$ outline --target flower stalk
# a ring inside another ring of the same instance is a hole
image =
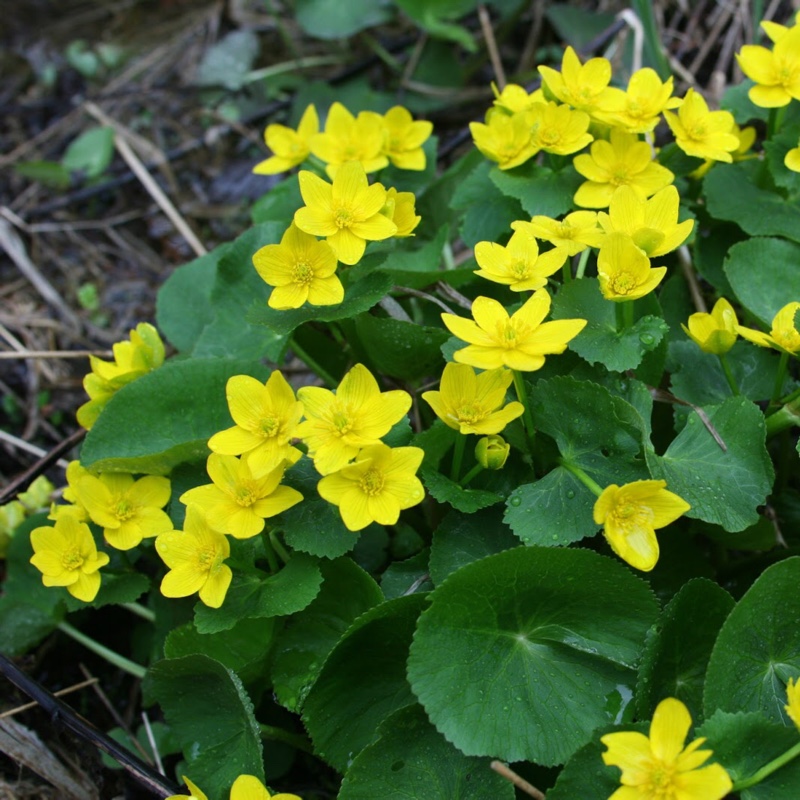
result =
[[[146,668],[111,650],[67,623],[63,621],[56,627],[68,636],[111,664],[139,679],[144,679],[146,672]]]

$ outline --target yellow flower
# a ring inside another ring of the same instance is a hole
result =
[[[678,224],[678,217],[680,197],[675,186],[668,186],[658,192],[649,199],[642,199],[629,186],[622,186],[617,189],[611,199],[608,212],[598,212],[598,222],[607,233],[619,232],[630,236],[635,244],[651,259],[670,252],[680,246],[691,232],[695,222],[690,219]]]
[[[735,122],[732,113],[725,111],[709,111],[706,101],[701,95],[690,88],[676,113],[664,110],[664,116],[675,137],[676,143],[687,155],[729,163],[733,161],[732,152],[736,151],[740,144],[739,138],[733,132]]]
[[[605,488],[594,505],[593,514],[595,523],[604,526],[604,535],[612,549],[619,557],[638,570],[649,571],[656,565],[659,555],[659,548],[654,529],[665,527],[676,520],[692,507],[677,495],[665,489],[666,482],[662,480],[640,480],[620,486],[612,484]]]
[[[797,354],[800,349],[800,336],[796,324],[796,316],[800,308],[800,302],[792,302],[781,308],[772,321],[772,326],[770,334],[765,333],[737,325],[737,332],[744,338],[762,347],[769,347],[792,354]]]
[[[426,163],[426,157],[422,145],[430,136],[433,130],[433,124],[428,121],[415,121],[408,110],[401,106],[395,106],[385,113],[383,119],[385,134],[384,153],[396,168],[421,171],[425,169]]]
[[[265,519],[275,516],[300,502],[304,498],[298,491],[290,487],[279,485],[283,477],[286,461],[261,477],[255,477],[246,460],[231,456],[212,453],[207,460],[207,471],[213,483],[195,487],[182,494],[179,500],[187,505],[193,503],[198,505],[212,528],[223,533],[228,533],[238,539],[250,538],[264,530]]]
[[[186,597],[198,591],[201,602],[210,607],[218,608],[222,605],[232,578],[231,569],[222,562],[230,556],[230,545],[225,535],[211,528],[199,506],[190,503],[187,508],[183,531],[172,530],[158,535],[155,544],[156,550],[170,570],[162,579],[161,592],[165,597],[173,598]]]
[[[779,35],[772,50],[758,45],[745,45],[736,56],[740,67],[746,76],[754,80],[756,85],[750,88],[748,96],[755,105],[766,108],[783,107],[790,103],[792,99],[800,99],[800,26],[796,25]]]
[[[318,484],[318,492],[326,501],[337,506],[345,526],[352,531],[359,531],[374,521],[383,525],[396,525],[401,510],[409,508],[421,502],[424,496],[422,484],[415,474],[424,458],[424,450],[416,447],[391,448],[381,442],[364,448],[358,453],[356,461],[322,478]]]
[[[787,151],[784,160],[785,166],[789,169],[796,172],[800,172],[800,140],[798,146]]]
[[[551,102],[534,104],[527,112],[527,121],[530,126],[532,143],[536,148],[552,154],[565,155],[572,154],[582,149],[592,141],[592,135],[587,132],[590,122],[590,116],[582,111],[573,110],[566,106]]]
[[[85,602],[91,602],[96,596],[101,584],[99,569],[109,562],[109,557],[106,553],[97,551],[95,543],[88,525],[68,516],[56,520],[55,525],[36,528],[31,533],[30,538],[34,553],[30,561],[42,574],[42,582],[46,587],[65,586],[71,595]]]
[[[54,485],[43,475],[40,475],[32,482],[27,490],[17,495],[17,500],[25,506],[28,511],[32,513],[45,508],[49,505],[51,495],[55,489]]]
[[[534,216],[530,223],[518,221],[511,224],[512,229],[516,230],[525,229],[533,236],[543,240],[548,241],[556,247],[565,249],[569,257],[573,256],[589,247],[599,247],[605,235],[597,226],[597,212],[591,211],[576,211],[567,215],[560,221],[541,215]]]
[[[700,312],[690,315],[688,319],[688,327],[682,324],[681,326],[686,334],[705,352],[719,355],[723,355],[729,351],[737,339],[738,320],[734,309],[726,299],[720,297],[709,314]]]
[[[524,87],[510,83],[505,86],[502,92],[498,92],[497,87],[492,83],[492,90],[495,95],[494,106],[511,114],[522,111],[528,110],[536,103],[543,103],[547,102],[542,89],[538,89],[529,94]]]
[[[236,780],[231,788],[230,795],[230,800],[302,800],[297,795],[285,793],[281,793],[276,795],[271,795],[263,784],[257,777],[250,775],[240,775]]]
[[[337,260],[333,251],[327,243],[301,231],[292,223],[283,235],[280,244],[267,245],[259,249],[252,257],[255,268],[264,281],[274,288],[268,300],[269,307],[281,310],[301,307],[306,301],[315,306],[337,305],[343,301],[344,289],[336,274]]]
[[[490,109],[486,116],[486,123],[473,122],[469,125],[476,148],[487,158],[498,163],[498,167],[502,170],[510,169],[526,162],[536,154],[539,148],[533,143],[530,123],[526,112],[517,112],[510,116],[495,109]]]
[[[189,790],[190,794],[188,795],[183,794],[170,796],[165,800],[208,800],[207,796],[189,779],[185,776],[181,776],[183,781]]]
[[[318,133],[319,127],[318,115],[314,106],[310,104],[305,110],[296,131],[291,128],[278,124],[272,124],[267,127],[264,136],[266,144],[272,151],[274,155],[258,164],[252,169],[255,174],[275,174],[284,172],[301,163],[310,155],[310,139]]]
[[[294,392],[280,371],[273,371],[265,384],[250,376],[240,375],[231,377],[226,384],[226,394],[229,410],[235,425],[212,436],[208,442],[209,450],[224,455],[245,455],[254,477],[259,478],[279,465],[285,460],[293,465],[303,453],[291,445],[303,412],[303,405],[295,397]]]
[[[539,289],[510,317],[501,304],[492,298],[476,297],[472,307],[474,322],[452,314],[442,313],[442,318],[447,328],[458,338],[468,342],[469,346],[455,352],[454,357],[456,361],[482,369],[495,369],[503,366],[522,371],[536,371],[544,365],[546,355],[563,353],[570,341],[588,324],[586,320],[577,319],[542,322],[550,311],[551,301],[547,290]]]
[[[572,47],[567,47],[563,55],[561,73],[547,66],[539,66],[538,70],[548,90],[561,102],[569,105],[594,117],[614,111],[622,107],[624,94],[621,90],[608,88],[612,73],[610,62],[604,58],[592,58],[582,66],[578,57]]]
[[[730,153],[734,162],[755,158],[757,156],[749,152],[756,140],[756,129],[752,126],[741,128],[735,122],[730,132],[737,137],[739,143],[736,149]],[[690,173],[690,177],[698,180],[705,176],[711,168],[716,162],[710,159],[706,159],[702,165]]]
[[[380,184],[368,185],[366,174],[360,162],[352,161],[342,165],[331,185],[309,171],[301,171],[299,175],[300,191],[306,205],[295,212],[294,222],[300,230],[313,235],[325,237],[338,260],[347,265],[356,264],[363,255],[367,240],[381,240],[394,236],[398,227],[385,216],[380,213],[386,202],[386,189]]]
[[[522,415],[525,407],[519,402],[513,401],[503,406],[508,388],[513,378],[511,371],[502,368],[487,370],[476,376],[473,368],[465,364],[447,363],[441,376],[440,391],[428,391],[421,395],[445,424],[463,434],[499,434],[508,423]]]
[[[650,146],[635,135],[613,128],[610,133],[610,141],[596,140],[592,143],[589,154],[579,154],[573,161],[576,170],[588,180],[578,188],[574,198],[575,204],[588,208],[604,208],[608,206],[615,190],[620,186],[629,185],[643,200],[673,182],[674,176],[672,172],[653,160]]]
[[[635,245],[632,239],[626,234],[615,232],[607,235],[605,241],[599,251],[597,263],[598,276],[601,292],[606,299],[616,302],[635,300],[642,297],[655,289],[666,274],[666,267],[650,268],[650,261],[641,249]]]
[[[74,488],[78,503],[85,508],[93,522],[104,528],[104,537],[108,544],[119,550],[128,550],[138,545],[146,537],[153,537],[172,528],[172,523],[168,515],[162,510],[169,500],[171,492],[170,482],[166,477],[146,476],[134,481],[133,475],[118,473],[107,473],[96,476],[87,473],[80,476]]]
[[[786,689],[788,703],[784,707],[787,713],[798,729],[800,729],[800,682],[795,682],[794,678],[790,678],[787,684]]]
[[[622,785],[608,800],[722,800],[732,789],[732,781],[723,767],[716,763],[701,767],[711,755],[713,751],[697,749],[707,740],[699,738],[684,747],[685,740],[691,726],[691,717],[685,705],[675,698],[666,698],[660,702],[654,712],[648,737],[639,732],[623,731],[604,735],[600,740],[608,748],[602,755],[605,764],[619,767],[622,772],[620,779]]]
[[[608,124],[619,127],[630,133],[649,133],[656,127],[664,110],[680,106],[681,99],[672,97],[673,85],[673,77],[669,77],[666,82],[662,83],[657,73],[652,68],[643,68],[632,74],[624,95],[624,102],[621,108],[615,112],[607,115],[600,114]]]
[[[396,237],[406,237],[411,236],[421,220],[420,216],[415,213],[415,195],[411,192],[398,192],[394,187],[387,189],[386,201],[381,213],[393,222],[397,226]]]
[[[513,291],[535,290],[547,286],[547,278],[558,270],[566,261],[567,251],[558,247],[540,255],[536,240],[530,230],[530,223],[516,222],[514,233],[505,247],[491,242],[479,242],[475,247],[475,258],[481,269],[475,270],[476,274],[489,280],[506,285]]]
[[[164,346],[156,329],[148,323],[139,323],[135,329],[130,331],[130,340],[113,344],[114,362],[107,362],[90,355],[91,372],[84,377],[83,385],[91,400],[78,408],[76,414],[77,420],[81,426],[88,430],[94,425],[100,413],[111,398],[121,387],[163,364],[165,353]]]
[[[371,173],[388,165],[388,157],[383,153],[384,141],[384,121],[380,114],[368,111],[361,111],[356,119],[340,102],[334,102],[330,108],[326,121],[324,133],[318,133],[310,139],[311,153],[327,163],[326,172],[331,178],[335,177],[341,166],[348,162],[359,161],[365,173]]]
[[[343,467],[358,453],[360,448],[375,444],[398,422],[405,416],[411,405],[411,397],[407,392],[400,390],[381,392],[376,380],[365,366],[357,364],[344,376],[335,393],[320,387],[304,387],[298,390],[298,397],[303,402],[306,418],[299,426],[297,434],[306,444],[318,472],[324,476]]]
[[[76,491],[79,480],[83,477],[92,474],[80,464],[79,460],[74,460],[68,463],[66,470],[67,485],[62,492],[62,497],[71,505],[57,505],[55,502],[51,504],[48,519],[57,520],[62,514],[72,516],[80,522],[84,522],[89,520],[88,512],[80,502]]]

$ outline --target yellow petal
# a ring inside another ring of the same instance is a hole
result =
[[[250,775],[240,775],[233,784],[230,791],[230,800],[271,800],[270,794],[265,787],[257,777]]]
[[[347,265],[354,265],[360,260],[364,253],[366,246],[366,240],[357,236],[350,230],[346,228],[337,229],[335,234],[328,236],[327,241],[339,261]]]
[[[654,756],[668,764],[675,762],[682,749],[691,724],[691,717],[685,705],[680,701],[674,698],[666,698],[659,703],[654,713],[650,728],[650,742]]]
[[[223,564],[216,569],[210,572],[207,579],[199,590],[199,598],[205,605],[214,608],[219,608],[223,603],[232,579],[232,571],[227,565]]]

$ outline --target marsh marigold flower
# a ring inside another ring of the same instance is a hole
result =
[[[521,371],[536,371],[544,365],[546,355],[563,353],[569,343],[587,324],[586,320],[574,319],[543,322],[550,310],[551,298],[545,289],[539,289],[510,317],[502,305],[496,300],[485,297],[476,298],[472,306],[473,320],[446,313],[441,315],[445,325],[458,338],[470,344],[454,353],[455,361],[481,369],[494,369],[504,366]]]
[[[466,364],[448,363],[445,367],[441,379],[439,391],[426,391],[422,396],[444,423],[463,434],[499,434],[511,421],[523,415],[524,406],[515,400],[504,405],[507,391],[513,379],[512,371],[503,368],[488,370],[476,375],[474,369]]]
[[[800,140],[798,146],[787,151],[784,160],[785,166],[789,169],[796,172],[800,172]]]
[[[293,465],[303,453],[291,445],[303,412],[303,404],[296,399],[294,392],[280,371],[272,372],[265,385],[253,377],[244,375],[232,376],[226,384],[226,394],[229,410],[235,425],[212,436],[208,441],[209,450],[224,455],[246,455],[248,465],[257,479],[285,461]]]
[[[422,120],[415,121],[408,110],[401,106],[396,106],[388,110],[383,117],[385,133],[384,152],[394,166],[401,169],[422,171],[426,168],[426,156],[422,146],[432,134],[433,126],[431,122]]]
[[[678,98],[672,97],[673,85],[672,75],[663,84],[657,73],[652,68],[642,68],[633,73],[625,91],[613,90],[621,93],[620,108],[613,113],[602,115],[608,123],[631,133],[649,133],[656,127],[664,110],[677,107],[682,101]]]
[[[345,290],[336,274],[337,260],[332,248],[325,241],[318,241],[315,237],[299,230],[293,222],[283,235],[280,244],[265,245],[252,256],[254,267],[263,280],[273,288],[268,301],[269,307],[280,310],[298,308],[307,302],[316,306],[327,306],[342,303]]]
[[[143,538],[153,537],[172,528],[172,521],[163,509],[171,497],[170,481],[165,477],[145,476],[136,480],[132,475],[120,473],[106,473],[96,476],[87,472],[80,475],[74,488],[75,495],[79,504],[85,509],[94,523],[102,527],[105,539],[112,547],[121,550],[128,550],[140,544]]]
[[[628,235],[639,248],[650,258],[658,257],[674,250],[682,244],[692,231],[695,222],[690,219],[678,224],[679,204],[680,200],[678,190],[673,186],[668,186],[656,193],[649,199],[642,199],[629,186],[622,186],[617,189],[611,199],[608,212],[598,212],[598,220],[600,225],[607,233],[618,232]]]
[[[794,678],[790,678],[786,687],[787,699],[787,703],[784,707],[788,715],[800,731],[800,682],[797,682]]]
[[[515,230],[526,230],[533,236],[549,242],[558,248],[564,249],[569,256],[574,256],[589,247],[599,247],[604,237],[603,231],[597,225],[598,212],[581,210],[567,214],[561,221],[542,215],[534,216],[530,223],[522,221],[512,222],[511,227]]]
[[[162,579],[161,592],[165,597],[173,598],[186,597],[198,591],[201,602],[210,607],[218,608],[222,605],[232,578],[232,570],[223,562],[230,556],[230,544],[224,534],[211,528],[199,506],[190,503],[187,508],[183,531],[172,530],[158,535],[155,544],[156,551],[170,570]]]
[[[344,376],[335,393],[321,387],[303,387],[298,390],[298,397],[303,402],[306,419],[298,428],[297,435],[304,440],[318,472],[324,475],[342,468],[364,447],[375,444],[397,423],[405,416],[411,405],[411,397],[407,392],[400,390],[381,392],[376,380],[365,366],[357,364]]]
[[[490,109],[486,116],[485,123],[473,122],[469,125],[475,146],[488,159],[496,162],[501,170],[511,169],[524,163],[534,156],[539,149],[534,143],[531,136],[531,126],[526,112],[518,112],[510,116],[496,109]]]
[[[644,200],[673,182],[674,176],[672,172],[653,160],[650,146],[635,135],[613,128],[610,133],[610,141],[596,140],[592,143],[589,153],[578,154],[573,161],[576,170],[587,179],[578,189],[574,197],[575,204],[588,208],[604,208],[608,206],[615,191],[619,186],[628,185]]]
[[[665,276],[667,267],[651,268],[650,261],[643,251],[637,246],[629,236],[623,233],[614,232],[608,234],[599,251],[597,265],[599,283],[602,294],[606,299],[616,302],[623,302],[641,298],[655,289]]]
[[[109,557],[106,553],[97,551],[95,543],[88,525],[69,516],[64,516],[56,521],[55,525],[36,528],[31,532],[30,539],[34,554],[29,561],[42,573],[42,582],[46,587],[64,586],[71,595],[85,602],[91,602],[96,596],[101,584],[99,569],[109,562]]]
[[[415,195],[411,192],[399,192],[394,188],[388,188],[386,195],[386,201],[381,213],[393,222],[397,228],[395,236],[399,238],[411,236],[421,220],[420,216],[415,213]]]
[[[718,299],[710,313],[698,312],[688,316],[688,327],[682,324],[681,326],[686,334],[705,352],[717,355],[723,355],[729,351],[736,341],[738,322],[735,311],[729,302],[723,298]]]
[[[400,511],[420,503],[424,496],[424,489],[416,474],[424,456],[424,450],[416,447],[391,448],[381,442],[364,448],[357,455],[356,461],[322,478],[318,484],[318,492],[326,501],[337,506],[345,526],[352,531],[359,531],[374,521],[382,525],[392,525],[398,522]]]
[[[638,570],[649,571],[656,565],[659,555],[659,548],[654,529],[665,527],[690,510],[691,506],[675,494],[666,490],[666,482],[662,480],[640,480],[620,486],[613,484],[606,487],[595,503],[593,513],[595,523],[604,526],[604,535],[612,549],[619,557]]]
[[[654,712],[648,736],[635,731],[622,731],[603,735],[600,741],[608,748],[602,755],[604,764],[621,768],[621,786],[608,800],[722,800],[732,789],[732,781],[723,767],[716,763],[702,766],[713,753],[709,750],[698,750],[706,739],[700,737],[684,747],[685,740],[691,726],[691,717],[685,705],[675,698],[666,698],[659,703]]]
[[[229,800],[302,800],[297,795],[284,793],[271,795],[264,785],[257,777],[250,775],[240,775],[236,780],[230,790]],[[183,780],[191,793],[190,795],[173,795],[165,800],[208,800],[207,796],[191,781],[183,775]]]
[[[567,106],[550,102],[534,104],[526,113],[531,131],[531,141],[535,148],[559,155],[566,155],[574,153],[588,145],[594,139],[588,131],[591,117],[582,111],[572,110]]]
[[[380,183],[369,186],[363,166],[356,160],[342,165],[331,185],[309,171],[301,171],[299,175],[300,191],[306,205],[295,212],[294,222],[299,229],[311,235],[325,237],[338,260],[347,265],[356,264],[363,255],[367,241],[383,240],[392,236],[397,232],[397,225],[380,213],[386,202],[386,190]]]
[[[340,102],[334,102],[328,112],[324,132],[315,135],[309,140],[312,153],[327,164],[326,172],[333,179],[341,166],[349,161],[358,161],[366,174],[384,168],[389,162],[383,151],[385,134],[384,121],[379,113],[368,111],[361,111],[356,118]]]
[[[308,105],[301,118],[297,130],[278,124],[267,125],[264,136],[265,142],[274,155],[256,165],[253,169],[253,173],[270,175],[284,172],[303,162],[310,154],[310,139],[319,132],[319,124],[317,112],[313,105]]]
[[[758,45],[745,45],[736,56],[740,67],[746,76],[754,80],[756,85],[750,88],[748,96],[755,105],[767,108],[787,106],[793,98],[800,100],[800,26],[796,25],[781,32],[774,27],[767,31],[777,37],[772,50]]]
[[[481,438],[476,445],[475,450],[475,459],[482,468],[492,470],[501,470],[505,464],[510,453],[510,446],[500,435],[489,435]]]
[[[283,477],[286,461],[260,477],[256,478],[247,461],[236,457],[212,453],[207,459],[207,471],[212,482],[189,490],[180,496],[180,501],[187,505],[194,503],[199,506],[211,527],[223,533],[228,533],[238,539],[249,538],[258,534],[264,529],[266,519],[281,513],[301,501],[303,497],[298,491],[290,487],[279,485]]]
[[[725,111],[710,111],[705,100],[701,95],[690,88],[676,113],[665,111],[664,116],[675,138],[676,144],[688,155],[700,158],[733,163],[732,153],[740,146],[739,138],[733,132],[735,123],[732,113]]]
[[[800,306],[800,302],[791,302],[782,308],[773,318],[770,334],[763,333],[737,324],[737,332],[744,338],[762,347],[769,347],[792,354],[800,353],[800,333],[797,328],[796,319]]]
[[[503,88],[502,92],[498,91],[496,85],[492,82],[492,90],[495,96],[493,104],[495,108],[501,109],[509,114],[513,114],[517,112],[529,110],[534,104],[547,102],[542,90],[538,89],[529,94],[525,88],[519,85],[509,83]]]
[[[509,286],[512,291],[536,290],[547,285],[547,278],[559,270],[567,259],[567,251],[558,247],[540,255],[537,242],[530,230],[530,223],[516,222],[514,233],[506,246],[490,242],[478,242],[475,247],[475,257],[480,269],[475,271],[476,274],[491,281]]]

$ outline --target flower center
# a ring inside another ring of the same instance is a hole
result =
[[[635,277],[626,272],[621,272],[613,277],[610,282],[610,286],[615,295],[626,295],[630,293],[636,288],[637,284]]]
[[[693,126],[689,132],[691,138],[696,141],[705,141],[708,136],[708,131],[706,125],[701,123],[698,123]]]
[[[381,493],[384,487],[384,478],[382,473],[379,469],[372,467],[363,475],[359,482],[360,489],[366,494],[370,496],[375,496]]]
[[[528,277],[529,273],[529,267],[527,262],[523,260],[517,260],[511,265],[511,269],[514,275],[520,280]]]
[[[627,519],[636,514],[637,508],[634,504],[630,503],[626,503],[619,507],[615,511],[615,516],[619,519]]]
[[[506,348],[513,349],[516,345],[517,332],[509,320],[506,324],[503,334],[503,343]]]
[[[772,334],[773,338],[781,347],[790,352],[796,352],[800,347],[800,334],[794,330],[789,331],[784,330],[782,331],[777,331]]]
[[[676,788],[674,782],[674,766],[665,764],[661,762],[654,762],[651,767],[652,770],[649,775],[649,785],[646,787],[649,791],[649,797],[653,800],[673,800],[677,797]]]
[[[76,546],[62,554],[61,563],[65,571],[74,571],[80,568],[83,564],[85,560],[80,551]]]
[[[338,435],[342,436],[348,433],[351,429],[351,421],[349,417],[346,413],[340,411],[335,413],[334,413],[332,421]]]
[[[236,487],[233,494],[233,498],[237,504],[243,507],[250,507],[258,498],[257,493],[252,485],[247,482]]]
[[[215,556],[215,552],[213,548],[207,547],[197,551],[197,565],[202,571],[206,571],[210,570],[213,564]]]
[[[340,229],[349,228],[353,221],[352,213],[347,208],[338,208],[334,215],[334,224]]]
[[[277,434],[279,427],[279,421],[273,417],[262,418],[260,422],[260,427],[266,439],[272,437]]]
[[[559,131],[552,128],[546,128],[540,132],[538,137],[540,142],[545,146],[557,144],[561,138]]]
[[[619,167],[611,174],[609,182],[615,186],[629,185],[630,179],[626,167]]]
[[[135,506],[133,506],[127,498],[122,498],[117,501],[114,513],[119,520],[124,522],[132,518],[135,514]]]
[[[473,403],[465,405],[456,410],[458,422],[464,422],[470,424],[480,421],[486,417],[486,411],[478,405]]]
[[[306,262],[298,262],[293,265],[292,272],[292,276],[293,282],[301,285],[306,286],[312,282],[314,278],[314,272],[311,266]]]

